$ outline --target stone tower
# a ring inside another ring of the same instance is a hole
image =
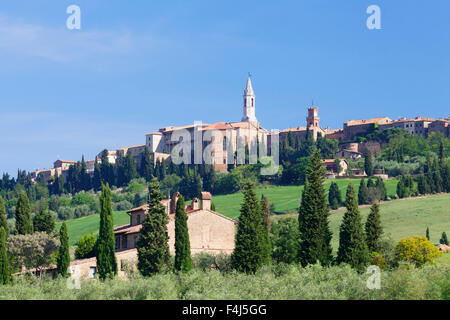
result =
[[[318,108],[312,106],[308,108],[308,115],[306,119],[307,123],[307,125],[311,130],[314,128],[319,128],[319,121],[320,119],[318,115]]]
[[[242,121],[245,122],[257,122],[257,120],[255,114],[255,95],[253,90],[250,75],[248,78],[246,87],[244,91],[243,100],[244,100],[243,115]]]

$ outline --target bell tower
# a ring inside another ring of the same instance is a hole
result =
[[[257,120],[255,114],[255,95],[252,87],[251,76],[249,75],[243,97],[244,102],[243,111],[243,116],[241,121],[246,122],[257,122]]]
[[[308,115],[306,119],[307,123],[307,125],[310,129],[315,128],[319,128],[319,121],[320,119],[318,115],[318,107],[314,107],[314,105],[312,105],[312,106],[308,108]]]

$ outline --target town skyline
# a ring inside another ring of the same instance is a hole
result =
[[[239,121],[241,117],[242,91],[247,74],[251,72],[257,100],[257,118],[265,129],[281,129],[305,125],[305,110],[312,102],[320,108],[322,126],[337,129],[347,120],[387,116],[394,120],[403,117],[446,117],[450,93],[445,89],[450,68],[448,61],[450,45],[443,36],[449,27],[441,23],[450,7],[446,1],[436,1],[431,5],[424,1],[410,5],[377,0],[382,12],[382,30],[367,30],[366,23],[368,2],[354,3],[338,3],[330,1],[303,2],[285,1],[282,5],[249,1],[243,4],[235,1],[207,6],[201,1],[189,4],[179,2],[169,5],[151,1],[137,1],[135,7],[129,8],[115,1],[106,6],[100,1],[77,1],[82,13],[81,31],[65,29],[67,0],[56,4],[48,0],[32,2],[20,1],[3,3],[0,8],[0,89],[0,117],[3,121],[0,131],[0,144],[6,152],[0,153],[0,170],[15,176],[18,168],[29,171],[47,167],[57,158],[68,159],[93,158],[102,148],[113,149],[142,143],[142,136],[165,126],[191,124],[198,119],[206,123]]]

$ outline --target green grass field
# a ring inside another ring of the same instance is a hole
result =
[[[430,229],[431,239],[433,243],[438,243],[440,236],[443,231],[450,233],[450,194],[430,196],[425,198],[415,198],[385,202],[381,206],[381,215],[386,234],[390,234],[395,241],[405,237],[417,235],[423,236],[428,225]],[[275,206],[275,211],[282,214],[272,217],[276,219],[285,216],[295,216],[298,207],[302,186],[267,186],[256,189],[257,196],[266,195]],[[88,233],[98,234],[99,222],[99,214],[67,221],[70,242],[71,246],[79,239]],[[213,200],[217,211],[232,218],[238,218],[243,195],[240,193],[226,195],[214,196]],[[330,212],[330,223],[332,231],[335,236],[333,240],[333,245],[336,249],[338,244],[337,236],[341,220],[345,209]],[[119,226],[129,223],[129,217],[124,211],[114,213],[114,225]],[[359,185],[359,179],[338,179],[337,182],[344,197],[348,183],[352,182],[357,190]],[[388,195],[395,195],[397,180],[387,180],[386,184]],[[369,207],[362,207],[361,211],[364,221],[369,211]],[[332,181],[326,180],[327,189]],[[62,223],[57,223],[58,230]]]
[[[69,239],[69,244],[73,245],[81,238],[86,234],[91,233],[97,236],[99,229],[99,214],[93,215],[76,219],[66,221],[68,229]],[[113,213],[114,226],[119,226],[124,225],[129,223],[130,219],[128,215],[125,211],[118,211]],[[59,230],[61,223],[59,221],[55,227]]]
[[[296,212],[298,208],[303,186],[265,186],[257,189],[256,192],[259,199],[263,193],[268,198],[270,203],[274,205],[276,213],[281,214]],[[232,218],[238,218],[240,207],[244,196],[240,193],[213,196],[213,201],[216,207],[216,211]],[[333,181],[336,181],[341,191],[343,199],[345,199],[345,194],[349,183],[353,184],[357,193],[359,187],[360,179],[337,179]],[[385,181],[388,196],[396,195],[396,188],[398,180],[394,179]],[[332,180],[326,180],[325,185],[327,190],[328,190]]]
[[[381,220],[386,235],[390,235],[393,240],[398,241],[403,238],[414,236],[425,236],[426,228],[429,227],[430,231],[430,240],[434,243],[438,243],[443,231],[450,232],[450,194],[441,194],[419,198],[414,198],[390,201],[381,204],[380,209]],[[345,209],[339,209],[330,213],[330,227],[333,233],[333,238],[332,243],[335,250],[338,248],[338,240],[339,228]],[[369,213],[369,206],[365,206],[360,209],[364,224]],[[285,216],[296,217],[296,214],[274,216],[274,220]]]

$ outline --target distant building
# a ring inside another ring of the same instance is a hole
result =
[[[367,120],[364,119],[360,120],[351,120],[344,123],[343,133],[344,137],[343,139],[347,141],[348,140],[352,140],[356,138],[359,134],[363,134],[382,125],[392,122],[391,118],[385,117],[377,117],[379,118],[374,118]]]
[[[436,119],[428,118],[423,118],[419,116],[414,119],[409,119],[403,118],[398,120],[383,124],[379,124],[379,129],[382,130],[390,128],[401,128],[413,135],[420,135],[426,138],[428,130],[428,126]]]
[[[325,159],[321,160],[322,165],[327,171],[327,176],[331,177],[332,176],[345,176],[347,173],[348,164],[347,160],[343,159],[338,159],[339,162],[340,169],[339,173],[338,170],[336,162],[337,159]]]
[[[445,137],[449,138],[450,136],[450,118],[445,118],[447,119],[438,119],[428,125],[428,131],[429,133],[434,132],[441,132]]]

